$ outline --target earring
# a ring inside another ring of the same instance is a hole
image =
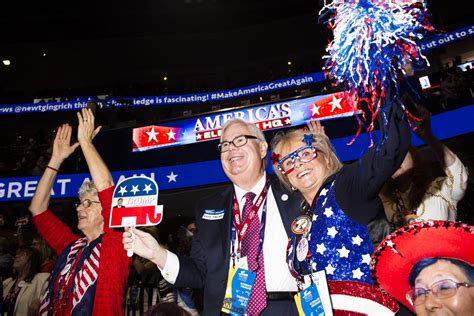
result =
[[[296,188],[292,186],[291,185],[291,189],[294,191],[297,191],[297,188]]]

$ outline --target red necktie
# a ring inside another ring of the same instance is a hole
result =
[[[261,226],[258,216],[256,216],[249,226],[248,230],[242,240],[242,256],[247,256],[247,259],[249,270],[256,272],[256,277],[247,309],[247,315],[251,316],[258,315],[264,310],[267,305],[266,296],[265,278],[263,248],[260,254],[257,263],[257,259],[259,244],[259,238]],[[253,200],[256,195],[251,192],[245,194],[246,201],[243,208],[242,217],[242,221],[245,220],[253,205]]]

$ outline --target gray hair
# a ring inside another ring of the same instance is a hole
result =
[[[251,123],[247,122],[242,119],[238,118],[235,118],[231,119],[225,123],[222,129],[220,141],[222,143],[224,134],[228,128],[234,125],[242,125],[247,127],[253,135],[251,135],[256,137],[262,142],[263,142],[268,145],[268,144],[262,131],[257,127],[255,123]],[[267,160],[266,158],[267,157],[263,158],[263,168],[265,169],[267,165]]]
[[[223,127],[222,130],[220,141],[222,142],[223,140],[223,136],[225,132],[230,126],[239,124],[242,125],[247,126],[253,135],[254,136],[255,136],[260,140],[264,142],[267,142],[263,133],[255,124],[256,123],[251,123],[247,122],[242,119],[238,118],[234,118],[226,122]]]
[[[84,181],[80,188],[79,189],[78,194],[80,199],[86,194],[90,193],[88,194],[98,195],[98,191],[93,182],[89,181]]]

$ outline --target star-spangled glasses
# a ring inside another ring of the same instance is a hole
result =
[[[225,141],[219,144],[218,145],[218,149],[220,153],[224,153],[230,149],[230,144],[234,145],[236,147],[241,147],[247,144],[249,138],[250,139],[258,139],[258,137],[250,135],[241,135],[236,137],[230,141]]]
[[[317,151],[315,147],[307,145],[297,149],[291,153],[285,156],[278,161],[278,168],[280,172],[284,175],[291,173],[294,169],[297,158],[301,162],[306,163],[311,161],[317,157]]]
[[[421,288],[414,288],[406,293],[406,297],[412,306],[418,306],[424,304],[428,295],[431,293],[438,299],[444,299],[449,298],[455,295],[458,288],[463,287],[469,288],[474,286],[474,284],[470,284],[466,282],[455,282],[454,280],[446,279],[434,283],[429,289]]]
[[[99,203],[100,205],[100,202],[98,201],[93,201],[89,199],[85,199],[85,200],[75,203],[76,210],[80,205],[81,207],[81,204],[84,208],[88,208],[94,203]]]

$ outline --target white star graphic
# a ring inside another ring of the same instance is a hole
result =
[[[342,108],[341,104],[342,98],[339,99],[337,98],[333,95],[332,98],[332,102],[331,100],[328,104],[332,106],[331,112],[335,112],[333,111],[337,108],[342,110]]]
[[[394,244],[392,240],[388,240],[386,243],[386,245],[392,248],[394,247]]]
[[[188,132],[186,131],[188,130],[184,130],[182,133],[183,136],[186,137]]]
[[[326,196],[326,195],[328,191],[329,190],[325,188],[321,190],[320,195],[321,196]]]
[[[371,255],[369,254],[365,254],[363,255],[362,256],[362,263],[364,263],[368,265],[370,265],[371,261]]]
[[[353,276],[353,278],[358,279],[360,280],[361,278],[364,274],[360,269],[360,268],[355,269],[357,270],[352,270]]]
[[[196,137],[197,140],[200,140],[202,138],[202,134],[197,134]]]
[[[325,243],[320,243],[322,244],[317,244],[317,248],[316,252],[321,254],[322,256],[324,253],[327,249],[324,244]]]
[[[329,208],[325,208],[324,215],[326,215],[326,217],[331,217],[329,216],[333,215],[332,207],[327,207]]]
[[[291,119],[289,118],[288,117],[285,121],[285,123],[289,125],[291,123]]]
[[[318,217],[318,215],[314,214],[313,213],[312,221],[316,221]]]
[[[356,237],[352,237],[352,244],[359,246],[360,246],[363,240],[358,234]]]
[[[171,128],[168,133],[166,133],[168,136],[168,140],[172,140],[170,139],[176,140],[175,136],[176,134],[176,132],[175,134]]]
[[[325,205],[327,201],[327,197],[323,200],[322,205],[322,206],[326,206]]]
[[[149,191],[150,191],[152,190],[151,185],[152,184],[145,184],[145,188],[142,190],[145,191],[148,195]]]
[[[312,268],[315,272],[317,269],[317,263],[316,262],[312,262],[311,265]]]
[[[350,251],[351,250],[346,249],[344,245],[341,249],[337,249],[337,250],[339,253],[339,257],[344,258],[348,258]]]
[[[176,178],[178,175],[179,174],[174,174],[173,171],[168,175],[166,176],[168,179],[168,183],[173,182],[177,182],[176,179]]]
[[[134,186],[136,185],[132,185],[132,188],[130,192],[132,192],[134,195],[141,190],[138,189],[138,185]]]
[[[147,134],[149,138],[148,137],[148,142],[152,141],[153,140],[157,142],[158,142],[157,138],[156,136],[160,133],[156,132],[155,131],[153,127],[150,131],[146,132],[146,134]]]
[[[325,267],[326,272],[329,276],[329,274],[332,275],[333,275],[335,270],[337,269],[330,264],[329,265]]]
[[[126,186],[121,186],[119,192],[122,196],[129,191],[126,190]]]
[[[332,237],[333,239],[338,232],[335,228],[334,226],[327,229],[327,232],[328,230],[327,235],[328,235]]]
[[[320,109],[320,108],[318,105],[317,107],[315,103],[311,109],[312,115],[313,117],[316,114],[320,115],[319,111]]]

